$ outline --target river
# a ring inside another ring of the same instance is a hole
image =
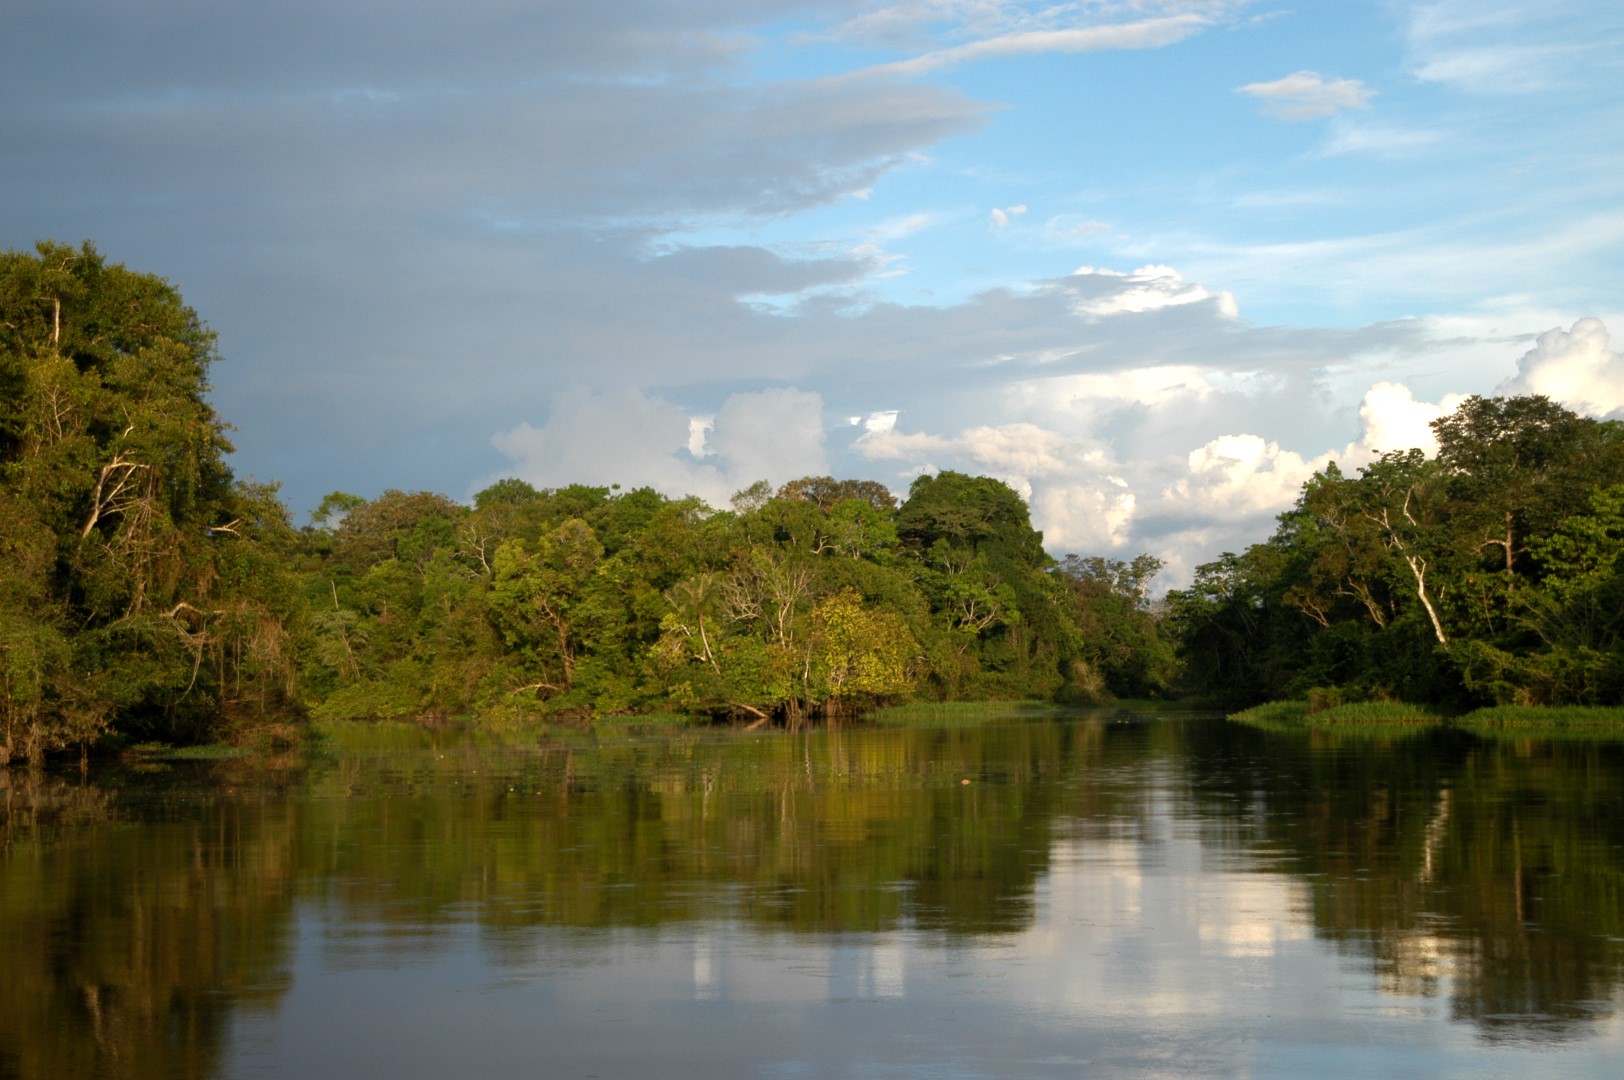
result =
[[[527,1077],[1616,1076],[1624,1046],[1624,742],[1489,740],[1442,729],[1347,735],[1267,733],[1202,715],[1101,710],[1060,716],[1014,715],[986,726],[765,732],[635,728],[609,735],[493,736],[452,728],[355,728],[307,761],[138,763],[42,774],[0,770],[0,1077]]]

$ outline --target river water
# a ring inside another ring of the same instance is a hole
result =
[[[1207,717],[1105,711],[1057,717],[1014,716],[985,727],[781,733],[635,729],[611,736],[479,737],[463,731],[385,728],[351,731],[308,763],[185,763],[39,775],[0,771],[0,1077],[534,1077],[1609,1076],[1624,1064],[1624,742],[1489,741],[1450,731],[1388,732],[1360,737],[1269,733]]]

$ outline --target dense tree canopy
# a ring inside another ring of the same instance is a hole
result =
[[[570,715],[669,708],[788,722],[912,696],[1092,697],[1163,690],[1167,652],[1144,593],[1154,560],[1087,582],[1052,565],[1018,495],[996,480],[947,473],[919,484],[901,508],[878,484],[817,477],[741,492],[728,512],[643,489],[628,492],[578,487],[543,491],[509,478],[477,494],[470,509],[430,495],[389,492],[370,502],[337,493],[325,500],[300,546],[309,620],[303,689],[317,715],[333,717],[475,712],[483,716]],[[1098,628],[1101,641],[1084,647],[1079,622]]]
[[[335,490],[296,532],[272,487],[236,480],[225,462],[231,447],[206,395],[216,339],[168,282],[109,263],[92,246],[44,245],[0,260],[0,762],[117,736],[183,740],[270,729],[304,712],[328,719],[460,714],[490,718],[586,715],[668,709],[789,722],[911,696],[1089,696],[1160,689],[1159,634],[1144,606],[1143,580],[1057,570],[1018,495],[999,481],[948,473],[919,480],[903,505],[877,482],[816,477],[748,488],[721,512],[691,498],[579,485],[543,491],[515,478],[498,481],[465,505],[435,492],[388,491],[371,499]]]
[[[0,760],[94,739],[115,717],[124,731],[199,731],[210,722],[287,706],[294,688],[288,633],[298,614],[284,563],[294,535],[273,489],[235,481],[226,465],[226,429],[206,400],[208,368],[215,359],[215,339],[167,282],[107,263],[94,248],[40,244],[35,253],[0,254],[0,546]]]
[[[1624,641],[1619,613],[1624,584],[1617,565],[1620,484],[1624,479],[1624,425],[1581,418],[1543,397],[1473,398],[1433,424],[1441,449],[1431,460],[1417,450],[1383,455],[1350,479],[1332,467],[1309,482],[1270,540],[1199,568],[1194,585],[1169,597],[1189,688],[1241,701],[1300,695],[1316,688],[1342,697],[1390,697],[1443,704],[1617,704],[1624,696]]]
[[[1198,568],[1192,586],[1153,601],[1156,558],[1050,557],[1020,495],[999,480],[947,472],[918,478],[901,503],[879,483],[822,476],[747,487],[723,510],[651,490],[577,485],[545,490],[505,478],[464,504],[438,493],[389,491],[370,499],[336,490],[296,532],[274,488],[233,477],[225,426],[206,400],[216,339],[167,282],[108,263],[91,245],[0,255],[0,762],[94,742],[110,729],[123,738],[188,739],[267,729],[304,714],[337,719],[439,714],[488,718],[575,717],[672,709],[788,724],[912,697],[1084,700],[1185,691],[1239,702],[1306,693],[1450,702],[1618,703],[1624,694],[1624,427],[1576,416],[1544,398],[1473,398],[1435,424],[1439,453],[1389,452],[1349,477],[1333,466],[1311,480],[1272,538]]]

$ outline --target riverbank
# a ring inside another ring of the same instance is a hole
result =
[[[1624,707],[1554,706],[1491,706],[1454,716],[1428,707],[1399,702],[1361,702],[1316,709],[1308,701],[1292,700],[1266,703],[1228,715],[1230,721],[1268,730],[1287,730],[1450,726],[1482,734],[1606,736],[1624,737]]]

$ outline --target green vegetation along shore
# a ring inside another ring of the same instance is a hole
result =
[[[910,704],[945,722],[995,714],[1012,700],[1064,704],[1175,696],[1229,708],[1313,693],[1351,703],[1387,699],[1457,715],[1482,706],[1619,706],[1624,683],[1624,425],[1581,418],[1542,398],[1472,399],[1436,424],[1440,454],[1389,453],[1351,478],[1331,467],[1310,481],[1271,539],[1198,568],[1192,587],[1152,599],[1157,557],[1050,556],[1022,498],[1002,481],[948,472],[917,478],[902,501],[877,481],[811,477],[739,491],[725,509],[651,490],[579,485],[543,490],[506,478],[462,503],[439,493],[390,490],[370,499],[336,490],[298,527],[273,485],[234,476],[226,425],[207,401],[217,340],[169,282],[110,263],[92,247],[42,243],[32,252],[0,253],[0,762],[148,743],[297,744],[311,722],[454,717],[489,726],[610,723],[642,716],[697,717],[782,727]],[[1528,728],[1524,714],[1494,713],[1486,727]],[[1583,724],[1613,725],[1604,711]]]
[[[1317,708],[1308,699],[1267,702],[1229,715],[1231,721],[1269,730],[1408,728],[1446,725],[1485,735],[1566,735],[1589,736],[1603,733],[1624,738],[1624,706],[1487,706],[1451,716],[1430,708],[1398,702],[1361,702]]]

